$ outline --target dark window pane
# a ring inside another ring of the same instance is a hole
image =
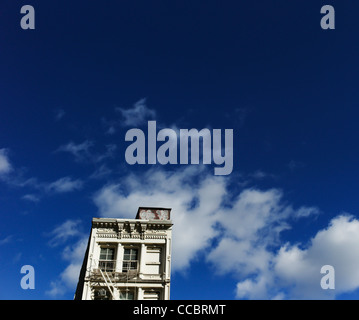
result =
[[[120,292],[120,300],[134,300],[134,293],[131,291],[126,291],[124,292]]]
[[[99,289],[95,290],[94,295],[94,300],[109,300],[111,299],[111,295],[109,291],[103,288],[101,289]]]
[[[101,248],[100,257],[101,260],[105,260],[106,259],[107,251],[105,248]]]
[[[137,260],[137,250],[132,250],[131,255],[131,260]]]
[[[114,260],[115,249],[113,248],[101,248],[100,256],[100,260]]]
[[[107,260],[114,260],[114,249],[108,249],[108,253]]]

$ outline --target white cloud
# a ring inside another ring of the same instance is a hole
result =
[[[85,160],[89,158],[90,154],[89,150],[94,144],[92,141],[86,140],[82,143],[78,144],[73,143],[72,141],[65,145],[59,147],[56,151],[59,152],[67,152],[73,155],[76,161],[80,162]]]
[[[76,288],[79,278],[79,276],[82,264],[82,260],[81,262],[74,263],[70,263],[61,274],[60,277],[62,282],[69,288]],[[83,255],[82,258],[83,260]]]
[[[45,295],[46,294],[52,297],[58,297],[62,295],[66,292],[66,289],[64,285],[60,280],[55,280],[57,281],[51,281],[50,284],[50,289],[46,291],[45,290]]]
[[[237,298],[262,299],[333,299],[342,293],[350,292],[359,288],[359,221],[348,215],[339,215],[331,220],[327,228],[319,231],[317,233],[305,248],[301,248],[300,244],[292,245],[288,243],[280,247],[278,251],[269,253],[267,264],[263,269],[253,273],[251,279],[243,279],[237,283]],[[325,265],[330,265],[334,267],[335,273],[335,290],[323,290],[320,285],[321,278],[325,275],[320,273],[321,267]],[[240,254],[235,245],[230,248]],[[246,256],[242,255],[244,261],[247,261]]]
[[[295,209],[283,201],[283,194],[281,190],[273,189],[263,191],[249,188],[242,191],[232,202],[227,208],[221,209],[219,213],[222,218],[219,222],[224,229],[223,236],[219,241],[217,246],[210,251],[206,260],[213,264],[217,272],[222,274],[229,273],[243,280],[237,283],[237,298],[262,299],[274,298],[273,293],[278,294],[274,288],[274,278],[271,270],[273,262],[273,248],[280,246],[280,233],[291,228],[290,223],[291,219],[302,216],[298,214],[304,211],[313,214],[317,212],[317,209],[313,207],[309,208],[303,207]]]
[[[22,199],[36,203],[40,201],[40,198],[37,196],[33,194],[27,194],[23,196]]]
[[[51,246],[57,246],[65,242],[70,238],[73,237],[78,236],[82,233],[79,231],[79,227],[80,221],[78,220],[73,220],[69,219],[71,220],[67,220],[63,223],[55,228],[47,235],[51,237],[49,244]]]
[[[95,146],[93,141],[86,140],[80,144],[76,144],[72,141],[65,145],[60,146],[55,152],[67,152],[73,155],[76,162],[98,163],[107,159],[113,157],[115,150],[116,152],[117,146],[114,144],[109,144],[105,145],[105,151],[102,153],[97,153],[89,150]]]
[[[132,173],[121,179],[119,183],[106,185],[95,194],[93,199],[102,217],[134,218],[139,206],[159,206],[172,208],[173,232],[173,272],[186,272],[190,267],[192,262],[200,257],[213,266],[216,273],[229,274],[235,279],[236,298],[261,299],[331,299],[342,293],[359,288],[359,221],[348,215],[343,214],[333,219],[327,228],[319,231],[307,244],[282,244],[281,239],[282,230],[290,230],[299,218],[313,218],[319,213],[316,207],[304,207],[295,208],[284,200],[283,191],[276,189],[262,190],[247,188],[234,195],[229,188],[230,179],[214,176],[203,166],[188,166],[171,172],[156,168],[137,174]],[[72,244],[62,249],[62,257],[68,264],[49,290],[48,294],[60,294],[75,287],[87,244],[88,236],[79,231],[80,222],[76,220],[67,220],[51,232],[50,246],[58,246],[71,240]],[[330,264],[335,268],[336,282],[336,290],[324,290],[320,288],[321,266]]]
[[[133,218],[139,206],[157,206],[173,208],[172,213],[172,219],[174,223],[173,242],[173,251],[177,253],[173,257],[173,270],[185,270],[197,252],[207,247],[211,238],[216,236],[218,232],[213,225],[217,222],[216,213],[225,192],[223,178],[204,175],[196,184],[193,179],[202,169],[198,166],[172,172],[153,169],[140,176],[130,175],[117,184],[111,184],[104,187],[95,195],[94,200],[99,209],[101,217],[124,217]]]
[[[27,178],[23,176],[23,170],[18,170],[17,169],[15,173],[7,174],[14,171],[11,166],[6,156],[6,150],[3,156],[0,151],[0,179],[4,182],[11,186],[15,187],[26,188],[31,188],[37,190],[38,194],[28,193],[21,197],[24,200],[30,201],[35,203],[40,201],[41,196],[45,194],[54,194],[70,192],[74,191],[79,190],[83,187],[83,181],[80,179],[73,179],[67,176],[52,182],[44,182],[38,181],[38,179],[33,177],[31,178]]]
[[[213,264],[216,268],[217,272],[223,274],[229,272],[234,272],[243,276],[247,276],[256,272],[263,271],[267,269],[270,261],[271,255],[265,246],[253,243],[246,240],[240,241],[225,237],[219,242],[218,246],[209,253],[207,260]]]
[[[228,235],[233,236],[239,239],[253,240],[257,240],[257,234],[260,230],[262,238],[267,237],[271,237],[268,240],[274,241],[281,230],[289,228],[285,220],[295,212],[290,206],[286,206],[281,203],[283,195],[281,191],[277,189],[273,189],[264,191],[249,188],[242,191],[232,203],[231,206],[221,211],[222,218],[221,223],[226,229]]]
[[[41,185],[36,178],[25,178],[24,175],[25,168],[16,168],[16,171],[10,162],[9,157],[9,150],[4,148],[0,150],[0,180],[11,186],[16,187],[29,187],[37,189],[41,188]],[[26,199],[29,200],[31,199]]]
[[[267,291],[269,284],[267,278],[263,276],[260,276],[255,279],[245,279],[244,281],[237,283],[236,290],[236,294],[237,298],[241,298],[244,297],[257,300],[258,299],[268,299],[268,295]],[[279,297],[277,295],[275,298]]]
[[[21,199],[34,202],[40,202],[40,196],[44,194],[52,194],[69,192],[81,189],[83,185],[83,181],[79,179],[75,180],[69,177],[63,177],[53,182],[40,182],[36,177],[28,178],[24,177],[24,170],[22,169],[14,171],[9,161],[8,156],[8,151],[5,149],[0,149],[0,179],[4,182],[11,186],[15,187],[26,188],[31,188],[36,190],[39,192],[39,196],[31,193],[25,194]]]
[[[304,249],[300,249],[297,245],[290,246],[290,245],[283,246],[274,260],[275,264],[274,270],[277,276],[279,275],[284,284],[292,288],[291,294],[293,298],[303,299],[304,298],[331,298],[341,293],[351,291],[359,288],[359,221],[348,215],[339,215],[331,220],[328,228],[319,231],[311,241],[308,247]],[[320,286],[320,279],[324,275],[320,274],[320,270],[323,265],[330,265],[334,267],[335,271],[335,290],[323,290]]]
[[[119,107],[116,108],[116,111],[120,112],[122,116],[123,120],[121,122],[122,126],[127,126],[134,127],[139,126],[145,123],[147,119],[154,120],[155,120],[156,115],[156,111],[152,109],[149,109],[146,105],[146,99],[141,99],[134,104],[132,108],[128,109],[124,109]],[[114,127],[109,127],[111,128],[113,134]]]
[[[185,270],[201,250],[208,248],[211,240],[218,236],[222,229],[218,247],[210,250],[207,256],[208,261],[214,263],[218,272],[225,272],[237,266],[236,259],[244,255],[246,263],[242,271],[254,271],[256,266],[262,266],[270,254],[266,250],[266,246],[277,243],[280,232],[289,228],[287,219],[303,209],[295,210],[290,206],[286,206],[281,203],[282,192],[275,189],[264,191],[249,189],[243,190],[230,204],[224,205],[230,193],[226,184],[228,180],[208,174],[203,166],[190,166],[173,172],[168,172],[158,169],[152,169],[139,176],[132,174],[123,179],[120,184],[110,184],[105,186],[95,195],[94,200],[99,209],[100,215],[104,217],[126,217],[133,218],[138,206],[156,206],[173,208],[172,213],[172,219],[174,223],[173,240],[173,269],[178,270]],[[241,250],[241,254],[233,255],[233,246],[238,246],[236,250]],[[314,212],[314,208],[308,210]]]
[[[0,149],[0,176],[3,175],[4,175],[12,171],[12,167],[9,160],[8,155],[8,150],[3,148],[4,149]]]
[[[45,188],[46,191],[52,193],[64,193],[82,189],[83,184],[83,181],[79,179],[75,180],[74,180],[69,177],[64,177],[46,185]]]
[[[159,206],[172,208],[173,232],[173,271],[187,271],[192,261],[201,256],[212,265],[217,273],[230,275],[237,279],[236,298],[263,299],[306,299],[317,298],[324,299],[333,298],[338,294],[359,288],[359,221],[347,216],[339,216],[332,220],[328,228],[318,232],[307,247],[303,249],[301,244],[283,244],[281,240],[282,231],[291,229],[299,218],[316,218],[319,212],[318,208],[304,206],[296,208],[286,202],[282,191],[277,189],[262,190],[247,188],[234,195],[229,188],[230,179],[210,175],[203,166],[189,166],[172,172],[154,168],[144,173],[129,175],[116,184],[108,184],[98,191],[94,197],[94,201],[103,217],[133,218],[138,206]],[[337,288],[334,292],[322,290],[320,286],[320,267],[327,264],[333,265],[336,271]]]
[[[57,278],[50,283],[50,289],[46,291],[46,294],[55,298],[61,296],[70,290],[74,291],[78,282],[80,270],[81,268],[87,246],[89,235],[82,233],[79,229],[81,224],[81,220],[67,220],[48,234],[52,237],[49,243],[50,246],[55,247],[62,245],[71,240],[75,240],[75,242],[71,244],[67,244],[62,250],[61,256],[63,260],[67,262],[67,265]]]
[[[62,254],[63,259],[69,263],[66,267],[61,273],[59,277],[50,283],[50,289],[45,293],[53,297],[58,297],[63,295],[68,291],[74,292],[79,279],[79,275],[87,246],[88,239],[88,235],[81,234],[76,242],[71,246],[66,246]]]
[[[113,171],[105,164],[101,164],[100,166],[96,168],[94,172],[89,176],[89,179],[102,179],[106,177],[110,176]]]
[[[77,285],[80,271],[84,257],[88,242],[88,235],[80,234],[80,237],[74,245],[65,247],[62,255],[63,259],[70,262],[70,263],[66,268],[60,275],[61,279],[68,287],[73,288]]]
[[[114,144],[109,144],[105,146],[106,150],[103,154],[98,154],[92,155],[92,158],[95,163],[100,162],[106,159],[113,157],[114,153],[117,149],[117,146]]]

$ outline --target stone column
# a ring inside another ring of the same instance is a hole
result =
[[[141,249],[139,253],[140,254],[139,259],[140,259],[139,264],[139,277],[142,278],[143,274],[145,271],[146,252],[146,245],[143,243],[141,243]]]
[[[118,272],[122,272],[122,266],[124,250],[122,244],[120,243],[118,243],[116,253],[116,264],[115,271]]]
[[[163,299],[165,300],[169,300],[170,298],[170,283],[166,283],[164,287],[164,295]]]
[[[165,253],[165,257],[163,257],[164,266],[164,270],[163,270],[165,278],[165,280],[169,280],[171,275],[171,239],[170,237],[166,239]]]
[[[144,299],[143,294],[143,289],[140,287],[138,287],[137,290],[137,300],[142,300]]]

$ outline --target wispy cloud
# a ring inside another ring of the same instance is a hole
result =
[[[50,296],[54,298],[58,298],[67,292],[70,291],[74,292],[79,278],[80,271],[82,264],[87,245],[88,240],[88,236],[83,235],[79,235],[75,243],[71,245],[67,245],[62,252],[62,258],[68,263],[66,267],[60,274],[57,278],[50,282],[50,287],[45,293]]]
[[[27,194],[23,196],[22,199],[25,200],[36,203],[40,201],[40,197],[36,195],[32,194]]]
[[[47,233],[47,236],[51,238],[49,241],[49,245],[52,246],[57,246],[66,242],[69,238],[80,235],[81,233],[79,230],[80,220],[75,220],[69,219],[64,222],[60,225],[56,226],[51,232]]]
[[[5,148],[1,149],[0,150],[0,177],[7,174],[12,171],[12,166],[10,163],[10,161],[8,155],[8,149],[3,149]]]
[[[76,190],[80,190],[83,186],[83,181],[79,179],[74,180],[70,177],[64,177],[46,185],[45,184],[45,188],[46,192],[51,193],[62,193],[71,192]]]
[[[94,141],[85,140],[83,143],[76,144],[72,141],[66,144],[59,147],[55,152],[67,152],[73,155],[76,162],[98,163],[107,159],[113,157],[114,153],[117,149],[117,146],[114,144],[109,144],[105,145],[105,151],[102,153],[97,153],[91,150],[94,146]]]
[[[0,149],[0,180],[11,187],[18,188],[24,188],[28,193],[22,196],[21,199],[37,203],[44,196],[70,192],[81,190],[84,184],[83,179],[74,179],[68,176],[63,177],[51,182],[40,181],[35,177],[31,177],[29,178],[25,176],[24,169],[16,169],[11,163],[8,155],[9,151],[6,149]],[[108,153],[112,153],[114,148],[108,146]]]
[[[248,178],[256,180],[260,180],[264,179],[271,178],[271,179],[276,178],[276,175],[269,173],[265,172],[262,170],[257,170],[253,172],[248,174]]]
[[[56,109],[52,112],[54,112],[54,117],[56,121],[60,121],[65,115],[67,113],[63,110],[65,109],[59,108],[57,109]]]
[[[148,119],[153,120],[155,120],[156,115],[156,111],[147,107],[146,103],[146,99],[141,99],[134,104],[132,108],[126,109],[118,107],[115,110],[120,113],[123,119],[120,123],[124,126],[128,126],[132,127],[139,126],[145,123]]]
[[[85,141],[79,144],[75,144],[74,142],[70,142],[65,145],[60,146],[56,151],[57,152],[67,152],[73,155],[76,161],[80,162],[89,159],[91,156],[89,149],[95,144],[92,141],[86,140]]]
[[[10,235],[2,239],[0,239],[0,246],[4,245],[11,242],[12,241],[14,237],[13,235]]]
[[[89,179],[102,179],[109,176],[113,171],[107,166],[105,164],[101,164],[89,177]]]
[[[33,177],[29,178],[25,177],[25,172],[24,168],[17,168],[12,164],[10,160],[9,153],[10,153],[8,149],[0,149],[0,180],[5,183],[12,187],[18,187],[22,188],[25,187],[36,188],[40,188],[40,185],[37,179]]]
[[[88,235],[85,235],[80,229],[81,221],[76,219],[69,219],[53,229],[47,236],[51,237],[49,245],[54,248],[61,247],[61,256],[64,261],[66,261],[67,265],[57,278],[50,282],[50,288],[45,293],[53,298],[60,297],[69,290],[73,291],[77,283],[88,240]]]
[[[120,116],[119,118],[111,119],[102,118],[102,122],[107,134],[111,135],[117,132],[119,128],[124,127],[137,127],[146,124],[148,120],[156,120],[156,116],[157,114],[155,110],[148,107],[147,108],[146,99],[141,99],[135,103],[131,108],[126,108],[116,107],[115,110]]]
[[[305,165],[303,162],[299,161],[291,160],[287,165],[288,169],[293,172],[294,171],[302,168],[306,166]]]

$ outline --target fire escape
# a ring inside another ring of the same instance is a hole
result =
[[[115,287],[116,283],[126,283],[126,288],[128,282],[136,282],[138,275],[138,267],[137,269],[138,262],[137,260],[131,261],[123,261],[122,268],[121,272],[116,271],[116,260],[97,260],[93,259],[93,266],[89,271],[89,279],[93,286],[98,286],[103,288],[105,284],[111,296],[112,300],[118,299],[115,293]],[[101,289],[97,291],[99,296],[106,297],[107,293],[105,289]]]

